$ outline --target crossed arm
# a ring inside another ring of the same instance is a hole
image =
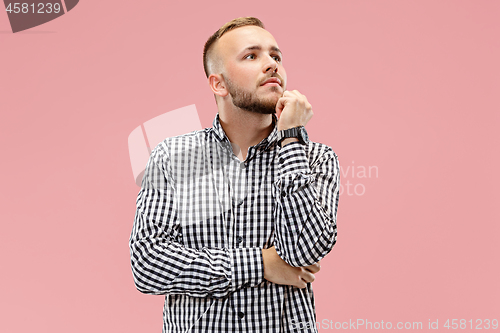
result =
[[[279,181],[274,185],[274,192],[277,199],[275,214],[275,246],[268,249],[254,248],[219,249],[195,249],[184,246],[179,236],[182,229],[176,213],[175,190],[168,172],[169,160],[167,150],[154,150],[147,165],[141,190],[138,195],[136,215],[129,245],[131,254],[132,269],[137,289],[146,294],[185,294],[195,297],[224,297],[237,289],[259,285],[264,279],[279,284],[293,285],[302,288],[309,282],[314,281],[314,275],[319,269],[319,260],[327,254],[335,242],[336,234],[335,218],[338,195],[338,171],[336,158],[330,150],[325,149],[310,166],[303,147],[297,143],[292,143],[280,152],[283,165]],[[299,162],[289,164],[288,159]]]

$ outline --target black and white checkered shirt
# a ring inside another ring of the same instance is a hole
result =
[[[165,294],[163,332],[273,332],[316,332],[316,321],[313,291],[310,283],[303,289],[285,285],[278,285],[264,280],[262,250],[274,245],[279,255],[292,266],[308,266],[322,259],[336,243],[336,220],[339,192],[339,168],[337,156],[327,145],[311,142],[307,146],[294,141],[281,148],[276,144],[277,127],[259,144],[249,148],[246,160],[242,162],[235,156],[217,115],[212,127],[163,140],[152,152],[145,171],[137,201],[137,208],[130,240],[131,264],[137,290],[147,294]]]

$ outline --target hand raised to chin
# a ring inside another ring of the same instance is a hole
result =
[[[278,131],[299,126],[305,126],[312,117],[313,115],[312,106],[307,100],[306,96],[295,90],[291,91],[285,91],[282,97],[278,101],[276,107],[276,114],[278,118]]]

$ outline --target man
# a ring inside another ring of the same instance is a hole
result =
[[[204,51],[204,65],[209,85],[215,96],[218,110],[213,127],[164,140],[151,152],[137,200],[137,209],[130,241],[132,268],[137,289],[143,293],[165,295],[163,332],[281,332],[304,331],[316,332],[314,299],[311,283],[320,268],[319,262],[332,248],[336,241],[336,217],[338,202],[339,167],[337,157],[330,147],[309,141],[304,127],[313,115],[311,106],[303,94],[286,90],[287,77],[282,62],[282,54],[274,38],[257,18],[239,18],[227,23],[208,39]]]

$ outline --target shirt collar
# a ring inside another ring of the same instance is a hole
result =
[[[272,114],[272,119],[273,129],[269,135],[258,144],[254,146],[259,149],[262,148],[267,149],[271,145],[276,142],[277,134],[277,116],[274,114]],[[219,116],[218,112],[213,122],[213,129],[218,141],[230,143],[230,142],[220,123]]]
[[[218,141],[225,142],[229,142],[229,140],[226,135],[220,123],[219,117],[219,113],[217,113],[215,118],[213,122],[213,129],[216,137]]]

